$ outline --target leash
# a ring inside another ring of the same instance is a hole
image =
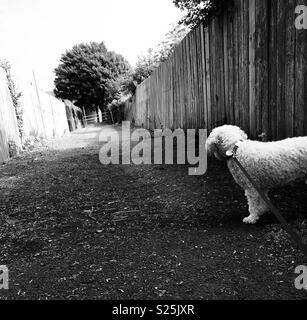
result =
[[[228,152],[227,153],[228,158],[232,158],[255,189],[261,197],[263,200],[268,206],[277,219],[281,224],[284,230],[289,234],[300,249],[307,258],[307,244],[306,246],[301,238],[293,229],[288,223],[279,211],[273,204],[266,194],[265,194],[261,188],[257,186],[253,179],[237,158],[237,152],[240,146],[240,142],[239,144],[236,144],[233,150]]]

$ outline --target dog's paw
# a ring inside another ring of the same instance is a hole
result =
[[[243,223],[248,224],[256,224],[258,220],[258,218],[253,216],[248,216],[250,217],[247,217],[243,219]]]

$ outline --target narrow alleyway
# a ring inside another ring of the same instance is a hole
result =
[[[0,166],[0,265],[7,265],[10,271],[10,290],[0,292],[0,299],[12,298],[17,299],[75,299],[248,299],[305,298],[306,294],[294,288],[294,269],[301,261],[301,256],[283,236],[273,218],[268,214],[258,226],[244,226],[241,219],[247,214],[246,202],[242,192],[234,182],[223,163],[211,162],[206,176],[189,177],[187,167],[158,165],[146,166],[122,165],[103,166],[99,161],[99,147],[98,136],[101,129],[92,127],[51,142],[48,146],[23,155]],[[300,184],[275,193],[275,200],[287,209],[295,205],[295,199],[306,191],[306,185]],[[307,200],[302,207],[296,208],[296,216],[292,218],[291,213],[286,217],[291,220],[300,219],[307,209]]]

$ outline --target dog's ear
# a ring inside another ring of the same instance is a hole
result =
[[[219,136],[215,135],[211,135],[207,140],[206,145],[206,151],[208,156],[215,156],[218,160],[223,161],[224,159],[224,158],[221,154],[220,156],[219,145],[221,144],[221,140]]]
[[[223,140],[220,134],[220,128],[215,128],[211,133],[207,139],[206,144],[206,151],[209,156],[215,155],[216,157],[216,153],[220,154],[220,146],[222,145],[223,141]],[[217,158],[219,159],[218,156]]]
[[[214,154],[217,159],[221,161],[224,161],[226,159],[222,157],[218,152],[214,152]]]
[[[211,156],[214,155],[214,154],[217,150],[217,142],[215,137],[209,136],[206,141],[205,147],[207,154],[207,155]]]

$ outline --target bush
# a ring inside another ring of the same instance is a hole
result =
[[[198,0],[173,0],[174,4],[179,8],[188,12],[180,22],[194,29],[198,24],[203,22],[206,26],[210,21],[210,20],[229,4],[233,0],[202,0],[204,1]]]

